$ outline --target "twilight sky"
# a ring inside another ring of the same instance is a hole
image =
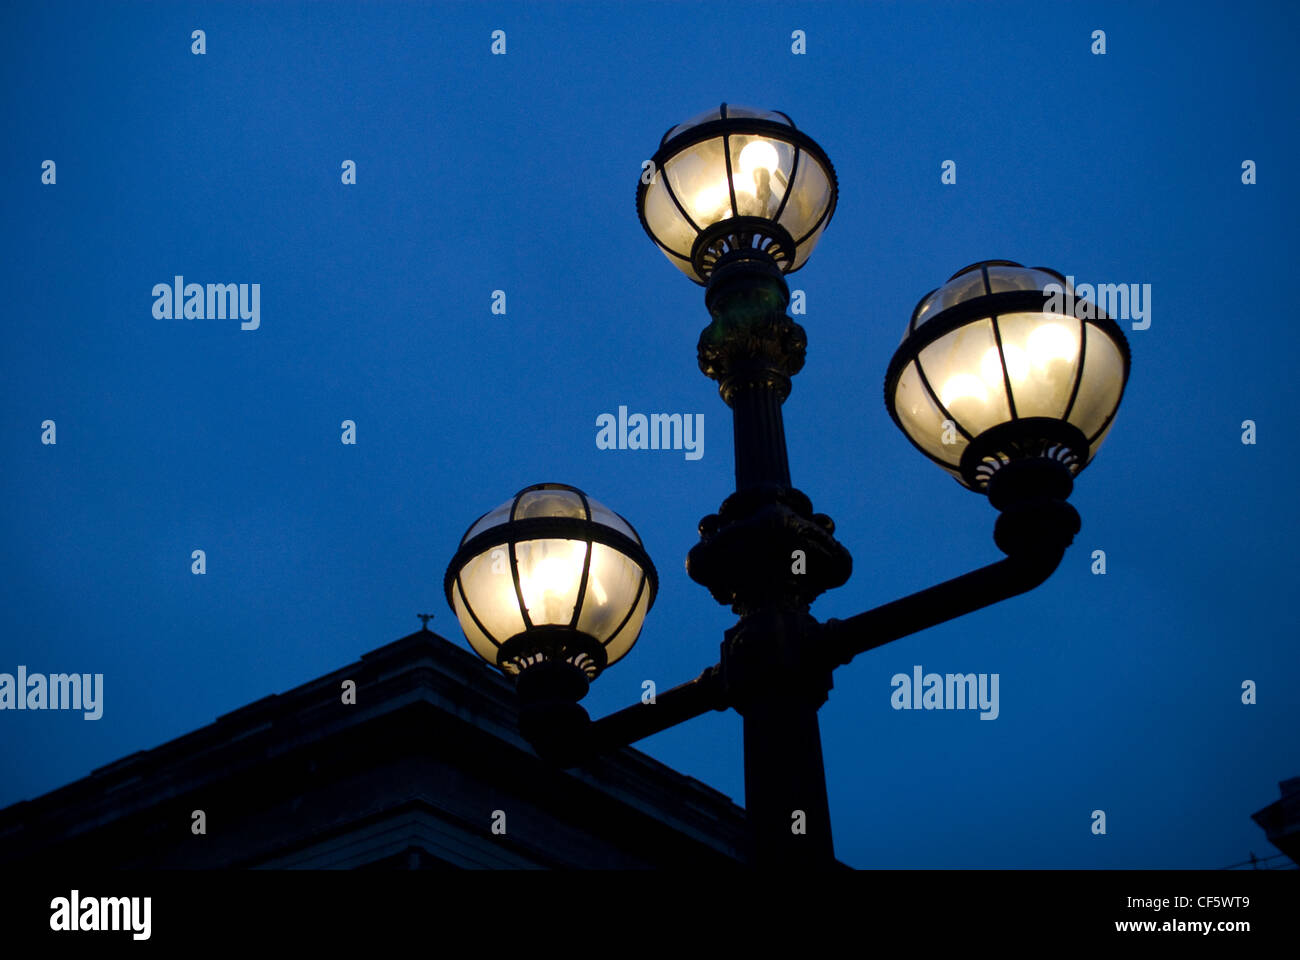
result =
[[[1084,527],[1056,575],[1033,593],[878,649],[841,670],[821,715],[837,856],[855,867],[1216,867],[1275,852],[1251,819],[1300,768],[1300,654],[1292,605],[1297,575],[1294,436],[1300,332],[1280,298],[1296,271],[1297,80],[1293,47],[1300,11],[1290,3],[724,3],[8,4],[0,15],[0,272],[8,298],[0,363],[0,671],[103,673],[104,714],[0,711],[0,806],[45,793],[133,751],[154,747],[263,696],[295,687],[419,627],[416,612],[433,610],[437,632],[466,645],[440,589],[445,566],[469,522],[532,482],[572,482],[632,521],[659,567],[660,594],[636,648],[596,682],[584,705],[597,717],[637,700],[646,678],[666,689],[713,663],[731,615],[684,573],[697,522],[732,490],[731,416],[695,362],[704,298],[648,241],[634,213],[636,178],[667,128],[723,101],[786,111],[828,151],[840,178],[840,207],[807,266],[788,280],[807,297],[808,360],[785,409],[792,475],[855,556],[854,578],[813,605],[818,618],[847,616],[994,560],[992,507],[925,460],[895,428],[882,403],[882,376],[918,298],[964,265],[990,257],[1051,266],[1084,282],[1152,284],[1151,326],[1128,332],[1134,370],[1114,429],[1072,496]],[[739,716],[714,712],[637,746],[743,803]],[[891,676],[928,671],[999,674],[1000,712],[892,710]],[[703,453],[596,449],[597,416],[628,411],[704,415]],[[155,318],[151,290],[179,275],[194,283],[260,283],[260,321]],[[1107,835],[1092,834],[1092,810],[1106,811]],[[340,443],[342,420],[356,422],[356,445]],[[206,31],[206,54],[191,53],[192,30]],[[206,574],[190,573],[194,549],[206,551]],[[1242,421],[1256,422],[1257,444],[1242,444]],[[57,444],[41,443],[43,420],[55,421]],[[496,29],[506,31],[506,55],[490,53]],[[1257,704],[1241,703],[1245,680],[1257,682]],[[952,159],[958,182],[941,184],[941,163]],[[791,53],[793,31],[805,31],[807,54]]]

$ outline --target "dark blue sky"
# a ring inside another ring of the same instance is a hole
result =
[[[465,645],[440,589],[445,565],[469,522],[531,482],[575,483],[635,523],[660,570],[661,590],[637,647],[597,682],[585,703],[595,717],[638,700],[643,679],[671,687],[713,662],[732,615],[685,575],[682,558],[732,485],[730,414],[694,362],[704,300],[644,236],[633,207],[638,173],[667,128],[724,100],[786,111],[826,149],[840,175],[840,205],[808,266],[789,280],[807,294],[808,361],[785,408],[792,474],[856,558],[854,579],[813,606],[818,617],[847,616],[995,559],[992,509],[918,454],[887,417],[881,380],[917,298],[972,261],[998,257],[1051,266],[1084,282],[1151,283],[1152,325],[1132,332],[1133,374],[1114,429],[1072,497],[1085,526],[1058,573],[1034,593],[887,646],[842,669],[821,716],[837,855],[857,867],[1217,867],[1274,851],[1248,816],[1278,797],[1277,781],[1300,773],[1300,658],[1295,627],[1297,327],[1286,302],[1296,264],[1297,10],[1292,4],[716,4],[8,4],[0,17],[2,274],[7,295],[0,387],[0,671],[103,672],[105,715],[0,712],[0,806],[44,793],[132,751],[156,746],[260,697],[291,688],[419,627],[416,612],[434,610],[436,630]],[[739,717],[713,713],[639,744],[647,753],[744,801]],[[1000,674],[1000,717],[985,723],[973,712],[891,710],[889,678],[920,663],[926,671]],[[154,319],[151,289],[179,274],[194,282],[261,283],[261,328],[242,332],[238,320]],[[634,412],[704,413],[704,453],[597,450],[595,418],[623,404]],[[506,30],[507,55],[490,55],[492,30]],[[1092,810],[1107,811],[1107,836],[1090,833]],[[1106,550],[1108,574],[1090,574],[1092,550]],[[191,575],[191,550],[206,550],[207,574]],[[44,419],[57,421],[57,446],[39,442]],[[342,420],[356,421],[358,444],[340,444]],[[1241,444],[1242,420],[1257,421],[1258,444]],[[1106,30],[1107,54],[1090,54],[1092,30]],[[1241,704],[1242,681],[1258,682],[1258,704]],[[357,185],[340,184],[342,161],[357,162]],[[190,54],[193,29],[206,30],[207,54]],[[807,32],[807,55],[790,54],[794,29]],[[1241,184],[1242,161],[1256,161],[1258,184]],[[57,185],[40,184],[44,160],[57,162]],[[939,183],[946,159],[957,161],[957,185]],[[496,289],[507,291],[507,315],[490,313]]]

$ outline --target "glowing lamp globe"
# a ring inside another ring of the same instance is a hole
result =
[[[637,208],[643,227],[671,262],[695,282],[704,286],[719,261],[737,256],[763,256],[771,259],[786,274],[803,266],[833,213],[837,198],[837,182],[832,164],[822,149],[783,113],[723,104],[667,131],[637,189]]]
[[[996,471],[1015,461],[1042,457],[1059,462],[1074,476],[1091,462],[1112,425],[1129,376],[1130,350],[1121,328],[1090,301],[1076,300],[1063,275],[1045,268],[1027,268],[1007,260],[989,260],[965,268],[919,301],[885,379],[885,402],[892,418],[916,448],[970,489],[983,492]]]
[[[632,649],[657,590],[657,573],[634,528],[623,518],[569,484],[547,483],[530,486],[471,524],[448,568],[444,583],[446,595],[472,648],[484,659],[513,677],[540,663],[570,663],[591,680]]]

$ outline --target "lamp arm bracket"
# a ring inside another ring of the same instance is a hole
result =
[[[1044,582],[1055,570],[1064,554],[1064,550],[1053,553],[1033,556],[1008,557],[966,574],[844,620],[830,619],[821,626],[825,653],[833,668],[847,664],[857,655],[890,642],[1027,592]]]
[[[1057,568],[1080,526],[1078,513],[1064,500],[1044,498],[1007,506],[999,518],[994,538],[1008,557],[929,588],[844,620],[830,619],[821,626],[823,652],[832,668],[848,663],[860,653],[1030,591],[1045,582]]]
[[[591,744],[595,752],[603,752],[625,746],[712,710],[726,710],[720,664],[706,669],[695,679],[654,695],[652,700],[639,702],[595,721],[591,725]]]

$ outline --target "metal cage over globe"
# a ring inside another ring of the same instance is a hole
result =
[[[1129,376],[1130,350],[1122,329],[1090,300],[1078,300],[1062,274],[1044,267],[1027,268],[1008,260],[987,260],[966,267],[918,302],[901,344],[890,363],[885,382],[885,402],[892,418],[917,448],[968,488],[983,492],[994,473],[1012,461],[1036,458],[1055,460],[1075,475],[1091,462],[1112,424]]]
[[[649,176],[643,176],[637,192],[637,209],[644,229],[671,261],[695,282],[704,286],[719,261],[729,257],[767,255],[786,274],[803,266],[832,215],[837,201],[837,182],[833,167],[825,152],[784,113],[723,104],[667,131],[653,159]]]
[[[574,665],[590,680],[626,654],[635,643],[657,590],[657,573],[634,528],[623,518],[571,485],[545,483],[530,486],[471,525],[450,563],[444,581],[446,595],[470,644],[479,655],[512,676],[540,663],[560,661]]]

